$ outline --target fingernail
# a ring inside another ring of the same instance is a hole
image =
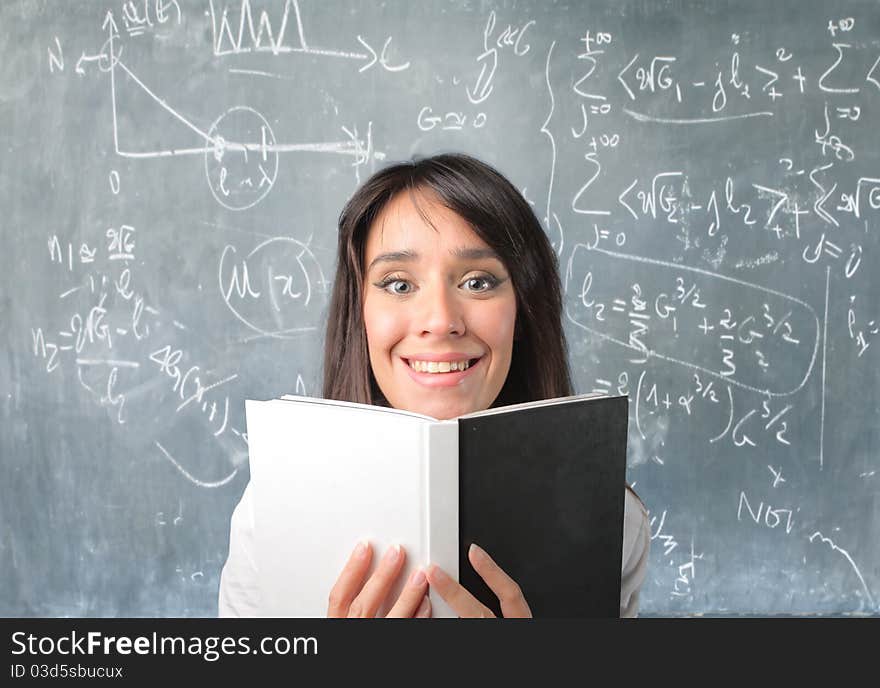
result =
[[[432,565],[428,570],[426,575],[429,581],[432,585],[443,585],[448,583],[451,579],[443,570],[436,565]]]
[[[483,561],[487,560],[488,556],[486,552],[475,543],[471,543],[469,550],[469,555],[479,561]]]
[[[400,555],[400,545],[396,544],[387,550],[385,556],[385,560],[389,563],[396,562]]]
[[[360,540],[355,549],[355,557],[360,559],[365,558],[368,552],[369,548],[369,543],[365,540]]]
[[[419,567],[414,570],[410,578],[410,585],[417,587],[423,586],[426,582],[426,578],[423,570]]]
[[[416,616],[427,616],[430,606],[430,601],[428,596],[426,595],[416,613]]]

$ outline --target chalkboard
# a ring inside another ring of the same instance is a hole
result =
[[[2,207],[0,370],[0,614],[11,616],[213,616],[230,515],[249,477],[243,399],[319,393],[323,332],[335,263],[336,217],[359,182],[387,163],[443,151],[465,151],[501,169],[532,203],[559,256],[575,389],[630,395],[629,477],[650,511],[652,551],[641,600],[643,615],[877,615],[880,610],[880,468],[878,235],[880,231],[880,9],[875,1],[691,1],[354,3],[307,0],[143,0],[70,3],[22,0],[0,4],[0,203]]]

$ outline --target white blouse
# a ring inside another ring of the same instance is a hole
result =
[[[228,557],[221,573],[218,610],[219,617],[253,617],[259,613],[259,593],[257,569],[254,557],[254,512],[249,483],[231,517],[229,552]],[[650,533],[647,513],[642,503],[630,490],[626,490],[624,520],[620,613],[620,617],[637,617],[640,589],[646,574],[650,543]]]

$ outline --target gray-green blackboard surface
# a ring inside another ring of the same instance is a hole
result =
[[[0,614],[8,616],[214,616],[220,569],[227,554],[229,517],[249,477],[243,399],[319,393],[323,327],[334,269],[337,213],[361,180],[387,162],[454,149],[481,157],[507,174],[531,203],[558,253],[566,294],[565,318],[577,391],[625,392],[631,399],[628,475],[650,510],[652,551],[640,607],[644,615],[877,615],[880,610],[880,412],[880,285],[877,268],[880,227],[880,6],[873,0],[814,1],[328,2],[313,0],[122,0],[87,1],[9,0],[0,4],[0,314]]]

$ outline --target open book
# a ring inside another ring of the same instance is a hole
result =
[[[405,567],[379,615],[385,615],[415,566],[439,565],[500,617],[499,601],[469,563],[467,551],[475,541],[519,584],[535,617],[617,617],[619,612],[628,411],[627,397],[580,395],[494,408],[445,421],[391,408],[295,396],[265,401],[245,401],[255,522],[255,551],[263,616],[325,617],[329,592],[359,539],[368,539],[374,547],[371,573],[389,545],[400,544],[406,551]],[[434,617],[456,616],[435,591],[430,591]]]

